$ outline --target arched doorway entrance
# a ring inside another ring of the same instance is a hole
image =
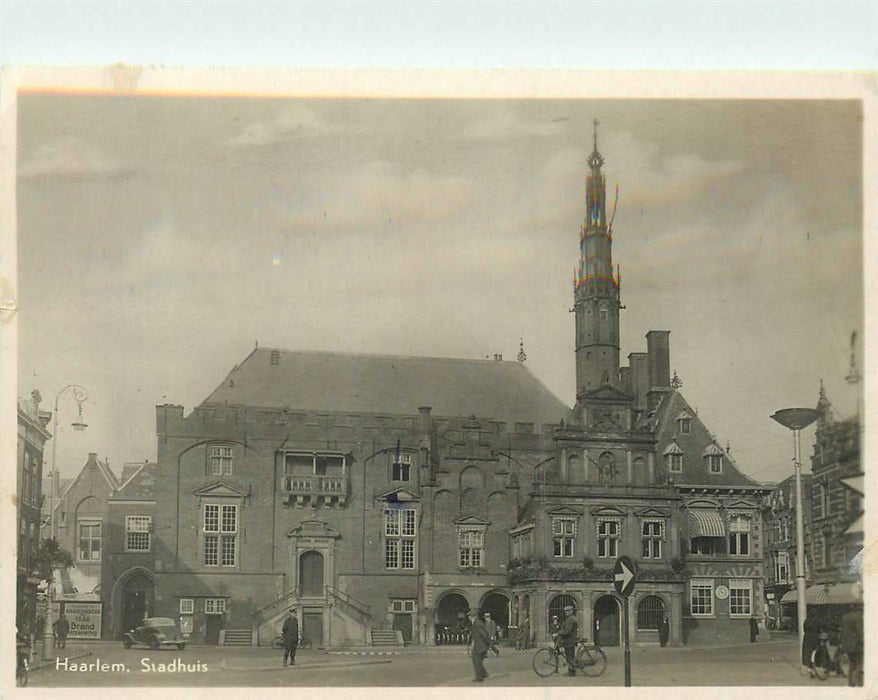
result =
[[[299,583],[302,596],[322,596],[324,592],[324,558],[321,552],[312,550],[304,553],[300,556],[299,565]]]
[[[490,614],[491,619],[495,622],[498,628],[498,633],[501,639],[505,639],[507,630],[510,622],[510,599],[506,594],[496,591],[488,594],[483,598],[480,606],[480,610],[485,613]]]
[[[464,596],[458,593],[448,593],[440,600],[437,610],[437,620],[435,630],[436,644],[464,644],[468,642],[469,623],[467,616],[469,609],[469,604]]]
[[[594,605],[594,625],[593,636],[596,645],[601,647],[612,646],[620,646],[620,612],[618,600],[614,596],[606,595],[598,598]]]
[[[154,608],[153,582],[144,574],[137,573],[126,581],[122,590],[121,601],[121,627],[118,631],[120,637],[126,631],[131,630],[140,625],[142,620],[150,615]]]
[[[559,594],[550,600],[547,619],[548,627],[547,631],[550,635],[554,632],[555,618],[559,626],[564,620],[564,607],[568,606],[578,607],[574,597],[566,594]]]
[[[636,627],[639,641],[659,641],[659,628],[665,614],[665,608],[664,601],[659,597],[654,595],[650,595],[643,598],[638,604],[636,622]]]

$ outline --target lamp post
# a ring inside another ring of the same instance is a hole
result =
[[[804,624],[807,613],[805,570],[803,494],[801,476],[800,436],[801,430],[810,425],[817,419],[818,414],[816,410],[809,408],[789,408],[780,410],[774,413],[771,418],[785,427],[793,431],[794,439],[795,458],[794,462],[796,493],[796,566],[798,632],[800,651],[804,640]]]
[[[77,420],[71,423],[75,431],[83,431],[88,425],[82,421],[82,403],[88,399],[87,391],[81,386],[76,384],[68,384],[58,391],[55,396],[53,416],[52,441],[52,465],[51,472],[49,521],[50,527],[50,539],[55,540],[57,536],[56,517],[55,511],[59,474],[57,466],[58,424],[59,403],[61,396],[70,391],[77,403],[78,409]],[[46,628],[45,635],[53,631],[54,597],[54,569],[50,568],[50,578],[48,582],[47,597],[48,607],[46,619]],[[43,658],[48,659],[48,638],[44,635]]]

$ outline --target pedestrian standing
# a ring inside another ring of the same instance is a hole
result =
[[[821,626],[815,615],[809,613],[804,622],[804,634],[802,643],[801,660],[803,667],[803,672],[813,677],[813,671],[811,668],[811,656],[818,643]]]
[[[519,649],[526,650],[529,648],[530,634],[530,624],[529,617],[525,616],[521,624],[519,632]]]
[[[750,643],[754,643],[759,633],[758,623],[755,617],[752,614],[749,619],[749,627]]]
[[[558,632],[558,645],[564,649],[565,657],[568,669],[567,676],[575,676],[575,662],[574,658],[576,645],[578,634],[578,622],[575,616],[575,610],[573,606],[569,605],[564,607],[564,612],[565,618]]]
[[[489,637],[483,617],[483,614],[472,611],[472,623],[470,632],[471,636],[471,655],[475,676],[472,682],[482,682],[489,675],[485,669],[484,664],[484,660],[491,645]]]
[[[53,626],[53,631],[55,635],[56,643],[56,647],[62,649],[66,648],[66,641],[70,627],[69,621],[63,611]]]
[[[499,651],[497,647],[498,637],[498,627],[496,622],[491,618],[491,614],[488,612],[484,612],[484,620],[485,628],[489,638],[490,643],[490,647],[499,657]]]
[[[667,644],[669,639],[669,619],[667,614],[664,614],[661,621],[660,621],[658,630],[659,636],[660,646],[664,648]]]
[[[848,656],[849,661],[848,686],[862,686],[863,636],[863,611],[856,606],[849,606],[848,610],[842,618],[841,625],[841,646]]]
[[[282,629],[282,636],[284,647],[283,667],[286,667],[288,662],[291,666],[295,664],[295,658],[299,637],[299,631],[298,622],[295,613],[295,608],[289,610],[288,616],[284,622]]]

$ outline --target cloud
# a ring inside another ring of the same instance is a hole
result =
[[[69,137],[58,140],[44,141],[30,153],[24,155],[19,163],[18,178],[62,177],[75,178],[87,178],[118,177],[133,174],[134,170],[109,153],[93,146],[85,147],[81,140]]]

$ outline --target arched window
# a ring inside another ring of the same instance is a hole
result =
[[[558,594],[550,601],[548,619],[550,634],[553,630],[554,620],[557,619],[559,625],[564,619],[564,607],[569,605],[577,608],[576,601],[572,596],[565,594]]]
[[[658,596],[650,595],[642,599],[638,605],[637,614],[637,630],[657,630],[664,616],[665,610],[664,602]]]

